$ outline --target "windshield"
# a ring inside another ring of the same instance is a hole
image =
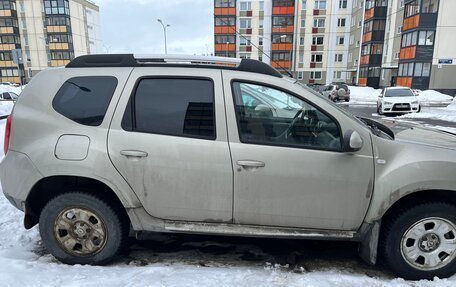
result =
[[[413,92],[409,89],[387,89],[385,92],[385,97],[410,97],[414,96]]]
[[[336,104],[331,101],[328,100],[327,102],[334,107],[343,113],[347,116],[359,123],[363,126],[369,129],[374,135],[378,136],[382,136],[379,131],[378,126],[374,123],[378,123],[373,120],[363,119],[356,116],[351,113],[347,110]],[[305,90],[314,94],[315,95],[320,96],[319,93],[310,88],[303,84],[298,81],[295,81],[295,84],[297,84],[301,87],[305,89]],[[390,137],[392,133],[393,137],[395,135],[394,134],[391,130],[387,133]],[[385,130],[385,126],[384,126],[379,123],[377,124],[383,127],[381,128]],[[386,129],[388,129],[387,126]]]

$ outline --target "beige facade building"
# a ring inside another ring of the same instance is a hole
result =
[[[98,18],[99,8],[92,1],[83,0],[0,0],[0,35],[1,39],[0,52],[0,82],[26,82],[37,73],[46,68],[65,65],[76,56],[100,52],[101,43],[99,17]],[[16,64],[12,63],[11,53],[12,49],[21,49],[23,63],[18,71]]]

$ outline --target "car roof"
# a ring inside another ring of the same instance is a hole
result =
[[[397,86],[395,87],[386,87],[385,90],[393,90],[406,89],[410,90],[411,89],[407,87],[403,87]]]

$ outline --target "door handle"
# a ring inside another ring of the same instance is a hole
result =
[[[250,160],[241,160],[237,161],[237,164],[242,167],[247,168],[251,167],[252,168],[256,168],[265,167],[265,163],[260,161]]]
[[[148,153],[143,151],[131,150],[124,150],[120,151],[120,154],[128,158],[140,158],[147,157],[148,155]]]

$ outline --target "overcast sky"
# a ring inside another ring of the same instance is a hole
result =
[[[100,18],[104,53],[108,47],[110,53],[144,53],[149,54],[164,53],[164,38],[162,26],[157,21],[158,17],[171,26],[167,30],[168,54],[201,54],[206,53],[206,44],[210,53],[213,48],[213,0],[93,0],[100,8]]]

